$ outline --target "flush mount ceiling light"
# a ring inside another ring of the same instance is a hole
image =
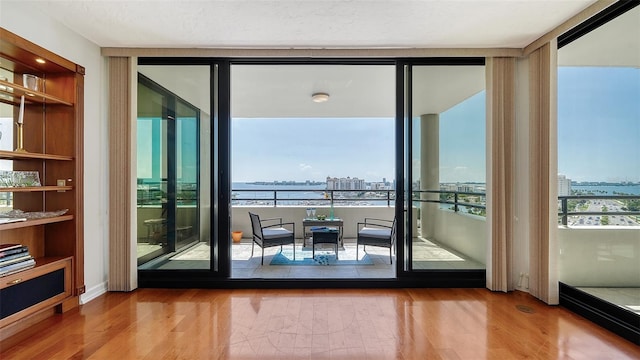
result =
[[[325,93],[314,93],[311,97],[313,102],[320,103],[325,102],[329,100],[329,94]]]

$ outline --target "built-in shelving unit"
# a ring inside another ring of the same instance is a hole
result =
[[[20,85],[14,84],[5,80],[0,79],[0,93],[7,95],[1,98],[15,105],[20,104],[20,99],[23,94],[25,96],[25,100],[29,103],[40,103],[61,104],[69,106],[73,106],[73,103],[68,102],[59,98],[39,91],[31,90]]]
[[[4,122],[0,154],[0,170],[38,172],[41,186],[11,187],[0,187],[0,214],[13,210],[20,210],[27,214],[38,214],[23,221],[0,223],[0,244],[20,244],[27,247],[30,255],[35,259],[35,265],[5,276],[0,276],[0,341],[29,328],[40,319],[78,306],[80,295],[85,291],[84,278],[83,213],[83,129],[84,68],[0,27],[0,121]],[[31,89],[23,83],[25,73],[43,80],[44,87]],[[17,150],[19,133],[16,129],[20,111],[23,113],[23,149]],[[63,215],[44,217],[60,210],[66,210]],[[12,139],[10,150],[6,139]]]
[[[21,152],[7,151],[0,150],[0,159],[12,160],[29,159],[51,160],[66,161],[72,161],[73,157],[69,156],[65,156],[39,153]]]

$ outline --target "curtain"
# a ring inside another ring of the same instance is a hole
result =
[[[532,295],[549,304],[557,304],[559,295],[557,273],[557,155],[557,63],[556,59],[557,49],[555,39],[529,54],[529,152],[530,164],[529,175],[530,187],[529,200],[530,204],[529,231],[529,290]]]
[[[132,59],[128,57],[110,57],[108,61],[109,101],[109,200],[109,266],[108,291],[130,291],[137,288],[135,243],[131,241],[133,215],[131,210],[132,198],[131,182],[132,126],[131,116],[132,112],[132,98],[131,73]]]
[[[487,214],[488,245],[486,281],[487,288],[493,291],[508,291],[511,274],[511,255],[513,239],[513,188],[515,121],[515,58],[488,58],[486,65],[487,87]]]

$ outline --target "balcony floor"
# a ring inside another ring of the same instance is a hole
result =
[[[623,288],[619,287],[575,287],[578,289],[589,294],[630,311],[640,316],[640,288],[635,288],[627,287]]]
[[[251,258],[251,244],[249,239],[243,239],[242,243],[233,245],[232,254],[232,278],[238,279],[261,278],[267,279],[272,278],[287,278],[294,279],[320,278],[324,279],[339,278],[395,278],[395,264],[390,266],[388,249],[369,246],[366,251],[373,264],[369,265],[350,265],[332,266],[312,265],[308,266],[300,265],[291,266],[270,264],[273,257],[280,251],[279,247],[265,249],[264,265],[261,265],[260,248],[256,246],[254,256]],[[344,259],[356,260],[355,242],[345,238],[344,249],[339,249],[339,259]],[[325,250],[321,244],[316,247],[316,253],[333,252],[332,247],[326,246]],[[302,245],[296,245],[296,254],[302,254]],[[361,246],[360,254],[362,257],[363,251]]]
[[[245,238],[239,243],[234,243],[232,247],[232,262],[231,277],[235,279],[337,279],[354,278],[358,279],[377,278],[395,278],[395,254],[393,255],[394,265],[389,264],[389,249],[369,246],[365,251],[373,264],[360,264],[333,266],[311,265],[271,265],[272,258],[280,252],[280,247],[265,248],[264,265],[261,265],[261,249],[256,246],[254,250],[254,257],[251,256],[251,240]],[[452,250],[444,248],[434,242],[420,238],[414,238],[413,245],[413,269],[418,270],[446,270],[485,269],[484,265]],[[200,243],[180,253],[165,256],[165,260],[143,265],[145,269],[173,270],[188,269],[210,269],[210,247],[205,243]],[[344,241],[344,248],[339,250],[339,259],[344,260],[356,260],[356,250],[355,239],[347,237]],[[319,244],[316,248],[316,255],[326,253],[333,254],[333,249],[331,245]],[[296,247],[296,253],[299,258],[303,254],[302,241],[298,239]],[[359,252],[360,259],[365,254],[361,245]],[[291,252],[291,246],[284,246],[284,252]],[[306,256],[310,257],[307,251]]]

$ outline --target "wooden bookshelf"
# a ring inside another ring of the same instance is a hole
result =
[[[83,134],[84,68],[0,27],[0,106],[4,114],[13,114],[13,123],[17,122],[22,96],[24,96],[23,146],[26,151],[0,150],[0,160],[4,168],[16,171],[38,171],[41,186],[17,187],[0,187],[0,207],[2,212],[9,210],[21,210],[27,213],[66,210],[64,215],[0,224],[0,244],[20,244],[27,247],[30,255],[37,260],[35,266],[0,278],[0,341],[29,328],[46,314],[52,315],[78,306],[80,295],[85,291],[84,278],[83,205]],[[25,73],[44,79],[44,87],[35,92],[22,84]],[[13,137],[13,149],[18,144],[15,126],[12,134],[5,131],[4,136]],[[45,60],[41,64],[36,59]]]

